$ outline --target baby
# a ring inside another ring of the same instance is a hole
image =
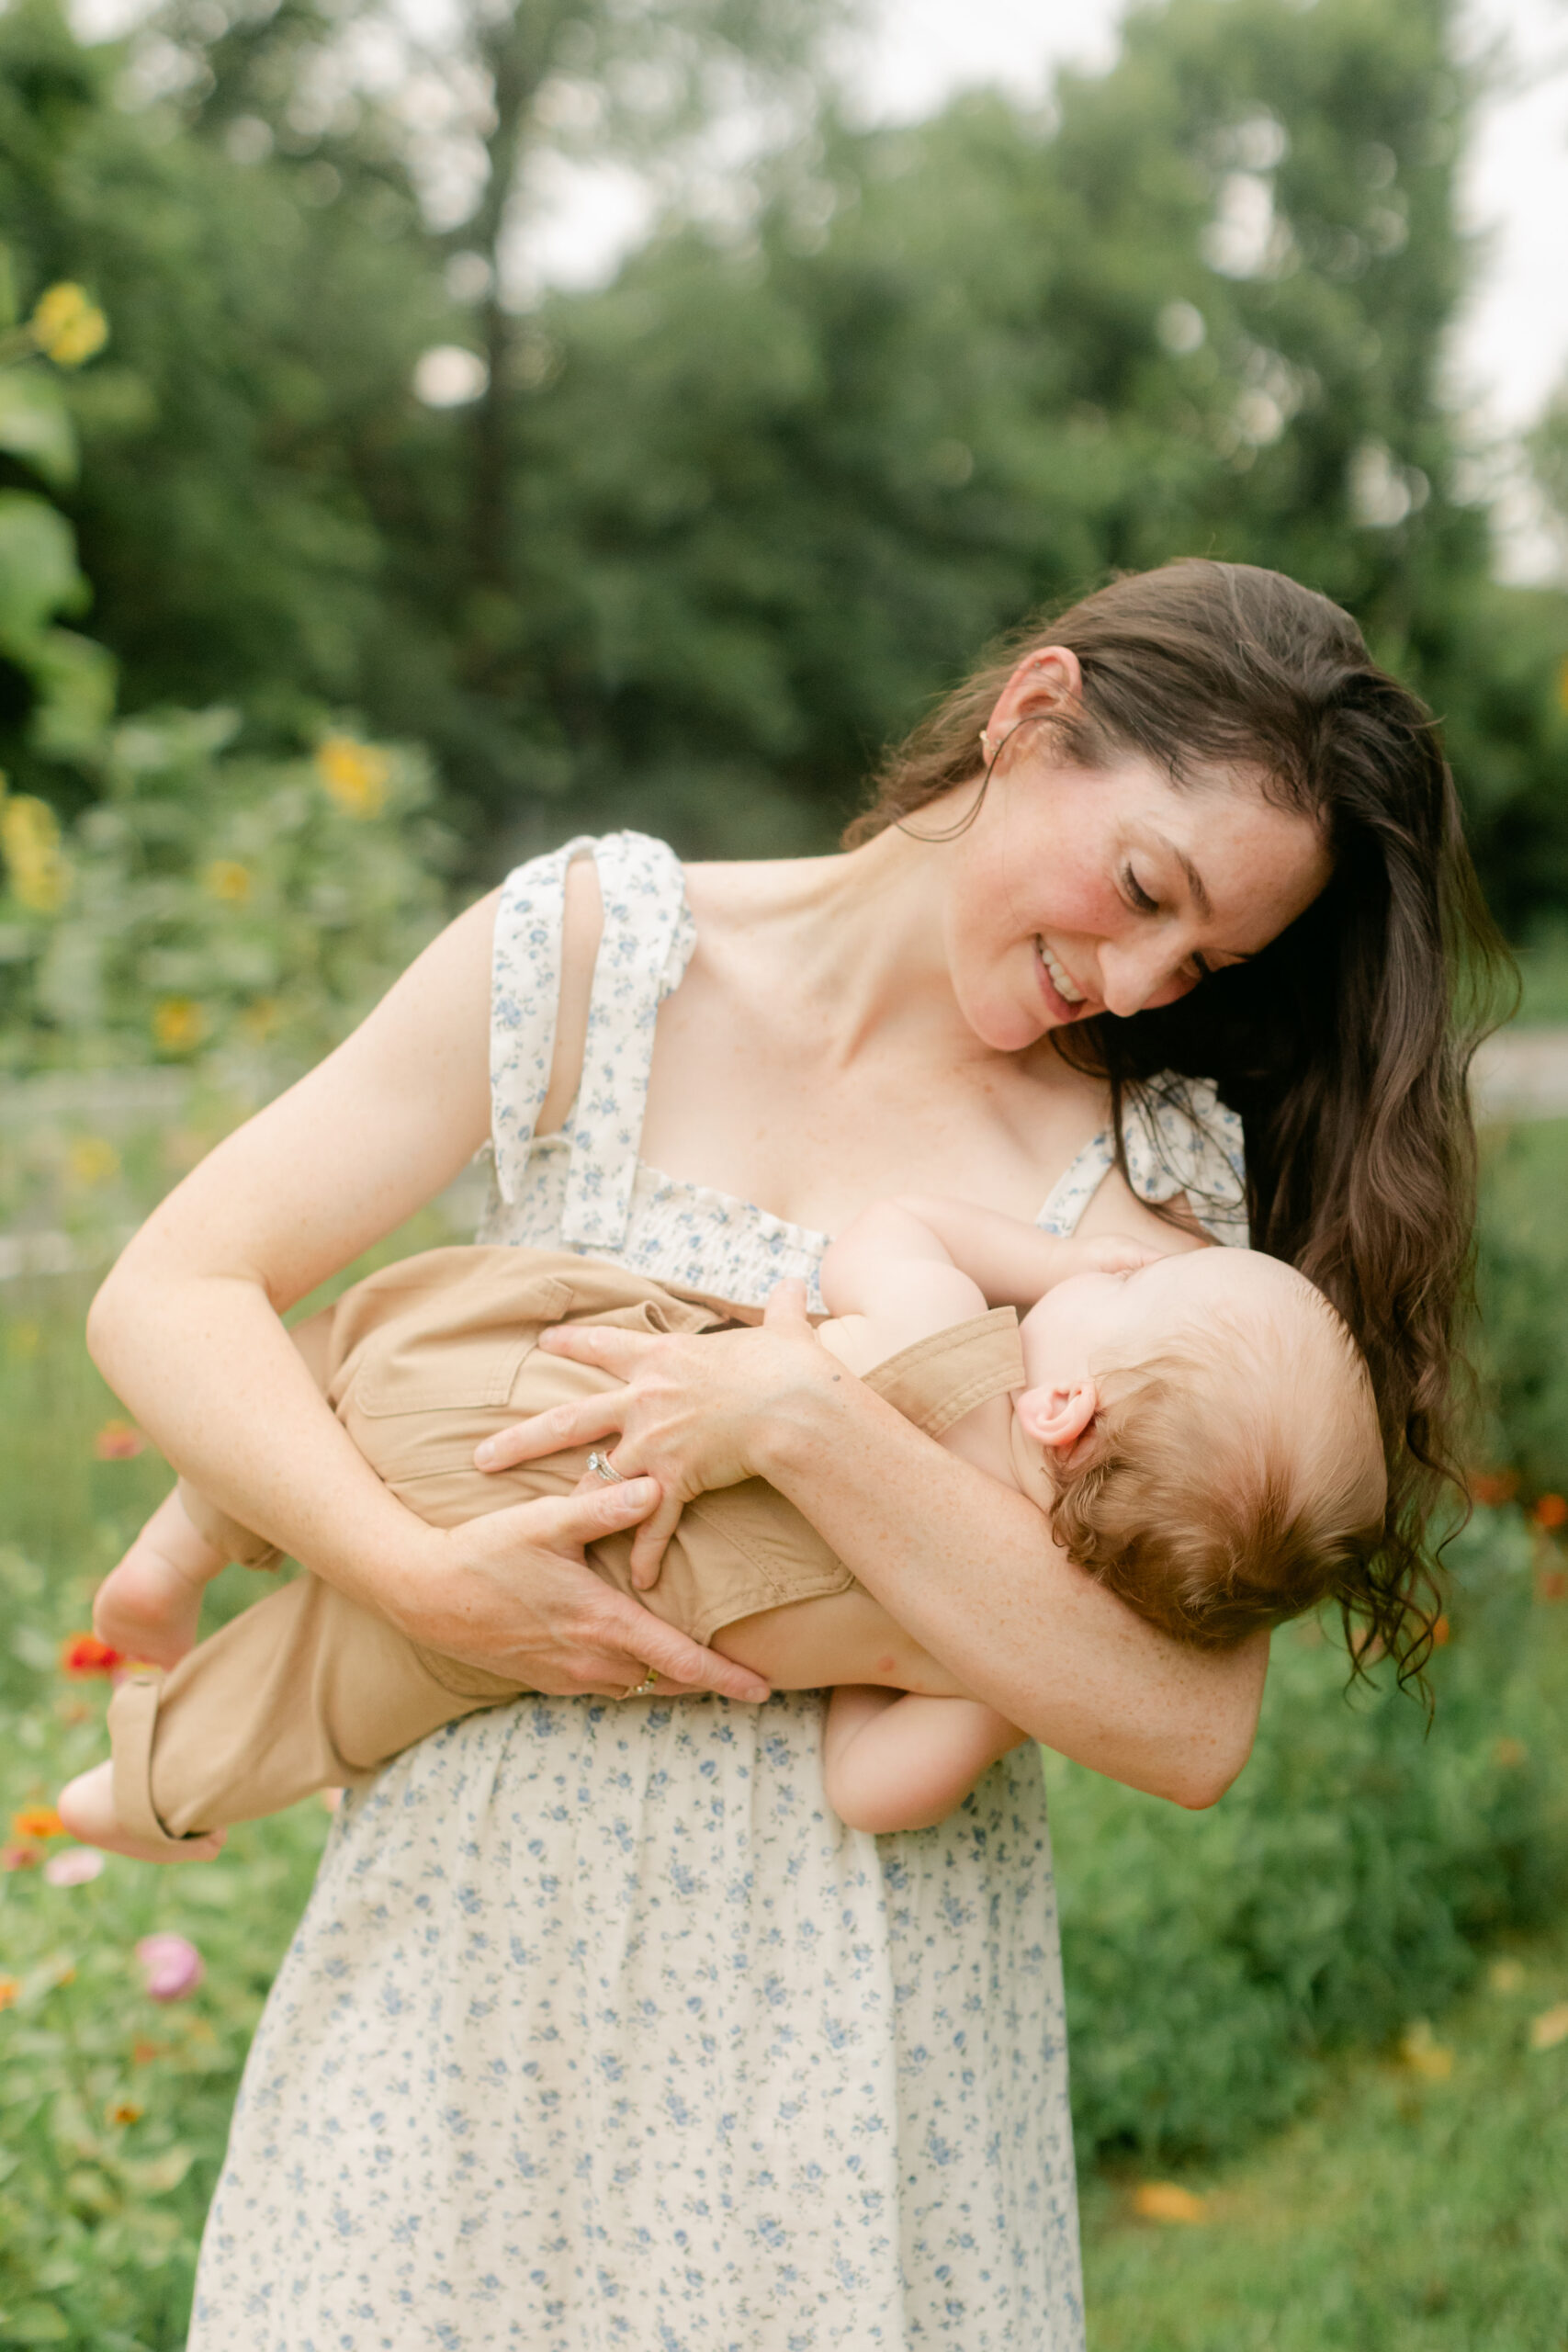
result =
[[[1314,1286],[1278,1261],[1247,1250],[1208,1249],[1160,1257],[1131,1240],[1071,1241],[962,1203],[914,1196],[876,1205],[852,1223],[824,1259],[822,1344],[941,1443],[1036,1503],[1055,1543],[1145,1618],[1183,1641],[1218,1646],[1317,1604],[1378,1547],[1386,1488],[1377,1419],[1367,1374],[1348,1329]],[[95,1621],[106,1640],[152,1664],[126,1676],[109,1711],[114,1756],[62,1792],[61,1815],[76,1837],[149,1859],[200,1859],[217,1851],[225,1825],[275,1810],[321,1786],[360,1780],[445,1722],[516,1696],[522,1686],[427,1652],[312,1577],[299,1577],[192,1651],[203,1587],[229,1557],[271,1566],[277,1555],[183,1484],[162,1506],[100,1591]],[[615,1385],[607,1375],[536,1345],[549,1325],[575,1320],[661,1332],[721,1329],[725,1316],[612,1265],[565,1254],[477,1247],[428,1253],[365,1281],[293,1337],[344,1427],[395,1493],[431,1522],[449,1526],[531,1496],[571,1492],[594,1469],[581,1451],[487,1475],[475,1449],[525,1415]],[[755,1479],[687,1505],[647,1605],[785,1690],[834,1686],[825,1724],[825,1788],[843,1820],[877,1832],[936,1823],[1023,1733],[972,1697],[879,1606],[785,1499]],[[594,1544],[590,1565],[631,1591],[629,1534]]]

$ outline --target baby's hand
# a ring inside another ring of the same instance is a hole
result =
[[[1134,1272],[1171,1253],[1131,1237],[1111,1234],[1088,1238],[1064,1237],[1060,1243],[1059,1271],[1053,1272],[1053,1285],[1084,1272],[1122,1273]]]

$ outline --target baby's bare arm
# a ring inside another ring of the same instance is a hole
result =
[[[879,1833],[931,1826],[950,1815],[986,1769],[1028,1737],[1022,1730],[977,1700],[897,1694],[885,1689],[851,1685],[833,1690],[824,1731],[824,1784],[829,1803],[848,1826]]]

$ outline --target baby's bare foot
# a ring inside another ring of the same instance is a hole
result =
[[[57,1809],[64,1827],[80,1842],[138,1860],[164,1863],[212,1860],[220,1850],[227,1834],[221,1830],[184,1840],[173,1848],[152,1846],[121,1829],[113,1802],[113,1765],[107,1761],[73,1780],[60,1793]]]
[[[94,1607],[94,1627],[99,1637],[122,1655],[168,1668],[176,1664],[195,1645],[204,1589],[224,1564],[221,1555],[196,1531],[174,1491],[165,1498],[97,1591]]]

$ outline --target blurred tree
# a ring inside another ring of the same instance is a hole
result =
[[[924,125],[864,132],[837,121],[806,67],[844,10],[826,0],[600,0],[455,16],[419,48],[388,1],[284,0],[272,13],[178,0],[128,50],[80,50],[49,0],[23,0],[0,20],[0,220],[28,263],[27,290],[68,274],[111,300],[115,352],[72,392],[92,462],[73,506],[98,599],[93,625],[123,661],[128,700],[240,698],[265,732],[310,738],[324,706],[356,708],[378,731],[429,741],[480,872],[574,822],[644,820],[697,851],[825,843],[872,760],[998,628],[1122,567],[1195,550],[1277,564],[1346,601],[1445,716],[1495,900],[1515,926],[1568,888],[1561,686],[1568,599],[1495,585],[1483,477],[1441,394],[1444,340],[1470,266],[1452,193],[1477,77],[1461,63],[1451,0],[1177,0],[1131,16],[1121,61],[1101,77],[1066,75],[1040,111],[969,96]],[[519,239],[565,158],[631,156],[668,198],[658,230],[604,291],[540,297],[519,273]],[[481,362],[482,401],[431,410],[410,390],[417,361],[440,343]]]
[[[1454,422],[1440,399],[1442,347],[1469,261],[1453,217],[1453,177],[1474,87],[1458,66],[1448,0],[1179,0],[1129,19],[1123,59],[1101,78],[1064,77],[1043,116],[975,97],[916,130],[829,136],[777,190],[752,239],[726,253],[691,230],[656,242],[604,296],[553,303],[536,322],[553,373],[525,408],[519,560],[535,578],[526,664],[599,806],[684,808],[705,838],[734,837],[724,797],[841,813],[872,752],[999,626],[1124,567],[1195,550],[1281,566],[1354,607],[1383,656],[1413,675],[1445,712],[1507,905],[1521,908],[1532,884],[1505,859],[1506,815],[1524,790],[1554,790],[1553,681],[1568,610],[1560,597],[1521,600],[1491,585],[1489,516],[1468,494]]]

